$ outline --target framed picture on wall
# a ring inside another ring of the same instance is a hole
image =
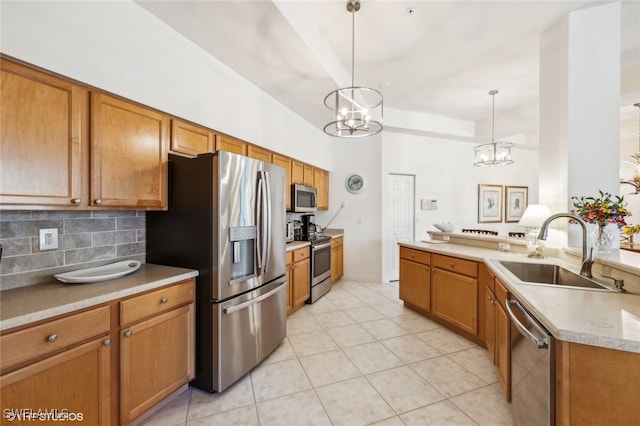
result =
[[[499,185],[478,184],[478,223],[485,223],[502,222],[502,209],[503,187]]]
[[[522,216],[528,205],[528,187],[524,186],[505,186],[505,222],[518,222]]]

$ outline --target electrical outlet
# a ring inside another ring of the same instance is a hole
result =
[[[52,228],[50,229],[39,229],[39,250],[52,250],[58,248],[58,228]]]
[[[342,208],[346,207],[345,206],[345,201],[341,201],[340,206]]]

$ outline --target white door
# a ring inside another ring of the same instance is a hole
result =
[[[399,251],[398,242],[414,241],[414,175],[389,174],[389,201],[388,205],[390,209],[389,215],[390,221],[390,226],[389,230],[391,234],[388,240],[392,246],[387,252],[392,256],[389,263],[391,266],[390,274],[391,280],[398,280],[399,274]]]

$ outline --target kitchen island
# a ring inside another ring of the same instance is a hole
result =
[[[509,317],[505,315],[507,299],[513,296],[548,330],[556,341],[551,358],[555,373],[552,393],[555,397],[555,424],[635,424],[640,418],[640,408],[637,404],[640,379],[640,296],[637,291],[640,279],[640,255],[629,252],[608,254],[598,259],[593,271],[598,281],[603,282],[601,271],[616,277],[624,276],[627,293],[593,290],[526,283],[516,278],[499,262],[506,261],[555,264],[577,273],[579,260],[574,249],[561,250],[557,256],[531,260],[524,252],[499,251],[498,247],[502,240],[464,237],[459,239],[452,233],[447,241],[400,243],[400,296],[407,306],[467,337],[487,347],[494,361],[506,398],[511,399],[511,342],[514,337]]]

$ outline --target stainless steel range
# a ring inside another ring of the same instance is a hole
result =
[[[306,303],[310,304],[313,303],[331,290],[331,237],[319,235],[313,214],[306,214],[301,216],[302,224],[302,229],[299,239],[311,242],[311,262],[310,285],[310,296]]]

